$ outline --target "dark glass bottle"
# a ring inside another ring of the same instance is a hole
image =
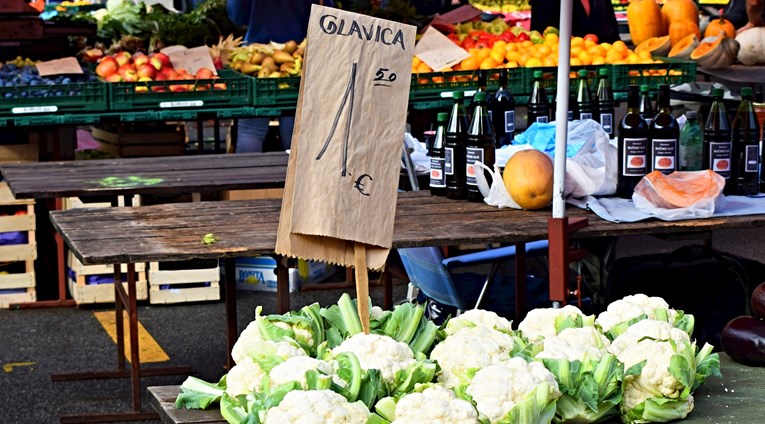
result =
[[[638,86],[630,84],[628,94],[628,111],[621,121],[618,128],[618,153],[619,157],[616,195],[623,198],[631,198],[637,184],[647,172],[648,166],[647,160],[648,148],[648,126],[639,111],[640,101]]]
[[[466,187],[465,182],[466,176],[464,163],[466,151],[465,151],[468,122],[468,118],[466,110],[464,106],[464,93],[460,91],[453,93],[454,103],[451,110],[446,128],[446,133],[444,145],[444,155],[445,161],[444,168],[444,172],[446,179],[446,196],[451,199],[466,199]]]
[[[511,144],[514,138],[515,126],[515,102],[513,96],[507,88],[508,77],[506,69],[501,69],[499,73],[499,87],[493,96],[489,97],[490,101],[489,109],[490,111],[490,117],[493,123],[496,137],[496,147],[499,148],[503,146]]]
[[[468,112],[469,116],[473,115],[476,104],[475,94],[482,92],[488,96],[487,85],[487,72],[484,70],[478,70],[477,73],[477,89],[468,107]]]
[[[479,161],[492,170],[495,162],[495,136],[492,122],[490,118],[486,104],[486,93],[478,92],[474,98],[476,102],[476,106],[467,131],[467,141],[465,166],[466,170],[467,200],[475,202],[483,202],[484,198],[477,185],[475,174],[479,172],[484,172],[484,168],[474,168],[474,162]],[[490,177],[485,179],[490,182]]]
[[[759,156],[760,126],[753,105],[753,93],[751,87],[742,87],[741,92],[741,101],[738,107],[737,112],[732,124],[732,138],[733,148],[731,181],[735,184],[732,194],[741,195],[756,195],[759,191],[759,165],[758,160]]]
[[[705,125],[704,132],[702,164],[703,169],[710,169],[718,173],[726,179],[724,193],[728,194],[732,193],[734,185],[731,178],[732,142],[731,137],[731,131],[726,112],[725,106],[723,100],[723,90],[719,88],[713,88],[712,93],[714,99]]]
[[[649,126],[655,115],[653,106],[651,101],[650,94],[649,85],[641,85],[640,88],[639,111],[641,115]]]
[[[527,124],[527,128],[535,122],[545,123],[549,122],[550,112],[550,104],[544,87],[542,83],[542,71],[534,71],[533,75],[534,79],[531,96],[530,96],[528,105]]]
[[[649,126],[649,141],[648,162],[650,165],[648,171],[658,170],[664,174],[669,174],[678,169],[679,133],[679,125],[672,113],[670,105],[670,90],[668,84],[663,84],[659,86],[658,101],[658,112]]]
[[[596,95],[596,119],[601,125],[606,133],[611,137],[613,137],[614,131],[614,99],[609,77],[609,71],[605,68],[601,68],[599,71],[599,77]]]
[[[594,106],[591,93],[587,83],[587,72],[584,68],[578,71],[578,78],[576,94],[573,104],[573,119],[579,120],[590,119],[594,119]]]
[[[446,196],[446,181],[444,171],[444,147],[446,126],[449,116],[447,112],[441,112],[437,114],[437,124],[435,134],[430,152],[430,191],[432,195],[441,196]]]

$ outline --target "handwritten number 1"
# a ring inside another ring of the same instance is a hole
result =
[[[334,134],[345,106],[350,98],[350,105],[348,109],[343,142],[341,172],[341,176],[345,177],[347,173],[347,164],[349,141],[350,129],[352,118],[354,99],[355,82],[357,69],[357,63],[353,63],[352,66],[349,81],[340,106],[337,111],[330,131],[327,138],[315,160],[320,160],[323,156]]]

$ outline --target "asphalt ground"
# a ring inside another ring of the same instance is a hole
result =
[[[131,408],[129,379],[99,380],[68,382],[51,382],[51,373],[76,371],[110,370],[116,367],[116,346],[96,317],[96,313],[113,311],[108,304],[95,307],[61,308],[21,310],[0,310],[0,361],[3,371],[0,375],[0,423],[56,423],[60,414],[127,411]],[[225,371],[225,313],[223,301],[191,304],[153,305],[143,302],[139,305],[139,321],[170,359],[160,363],[146,363],[142,367],[189,365],[193,367],[193,375],[210,381],[217,380]],[[765,229],[715,231],[713,239],[715,248],[765,263]],[[695,243],[700,240],[665,241],[646,236],[620,237],[616,246],[616,255],[621,257],[647,253],[670,252],[681,245]],[[254,318],[255,308],[263,304],[264,313],[274,313],[275,293],[239,291],[238,296],[238,324],[240,332]],[[291,304],[294,309],[316,301],[323,305],[334,303],[342,292],[337,290],[292,293]],[[186,376],[143,377],[144,408],[149,409],[145,388],[154,385],[179,385]],[[395,284],[394,297],[401,300],[405,295],[405,284]],[[382,295],[380,288],[371,288],[373,302],[380,304]]]

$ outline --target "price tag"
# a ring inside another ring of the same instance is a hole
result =
[[[176,51],[171,51],[168,56],[175,69],[184,69],[194,76],[200,68],[207,68],[213,71],[213,73],[217,75],[213,61],[207,46],[200,46],[194,48]]]
[[[55,112],[58,110],[57,106],[32,106],[28,107],[16,107],[11,109],[12,114],[21,114],[42,113],[50,113]]]
[[[73,57],[67,57],[65,58],[57,59],[45,62],[40,62],[35,64],[40,76],[45,76],[67,74],[83,74],[83,71],[77,59]]]
[[[468,52],[458,46],[436,29],[429,27],[418,43],[415,49],[415,55],[431,68],[435,71],[455,65],[470,56]]]
[[[192,100],[190,101],[180,101],[164,102],[160,102],[160,108],[173,108],[196,107],[201,107],[205,103],[201,100]]]

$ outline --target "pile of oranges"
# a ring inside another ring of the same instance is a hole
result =
[[[447,71],[507,68],[530,67],[549,67],[558,65],[559,38],[557,34],[551,33],[544,36],[544,42],[536,44],[529,40],[510,43],[500,40],[495,42],[491,47],[475,48],[469,50],[470,56],[454,67],[437,70],[441,72]],[[652,59],[650,52],[645,51],[637,53],[629,49],[623,41],[617,41],[613,43],[598,43],[595,39],[587,37],[571,37],[570,66],[581,66],[611,64],[644,64],[661,63]],[[412,67],[412,73],[421,73],[434,72],[429,67],[415,56]]]

